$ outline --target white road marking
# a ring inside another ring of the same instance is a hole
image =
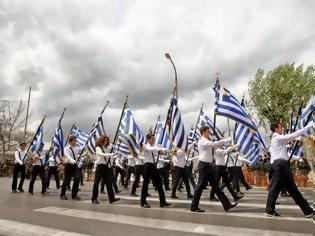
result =
[[[82,219],[96,220],[106,222],[116,223],[129,225],[141,227],[151,228],[165,230],[176,231],[200,234],[217,235],[228,235],[241,236],[262,235],[283,236],[287,236],[288,234],[301,236],[304,235],[313,235],[309,234],[297,233],[293,234],[288,232],[276,231],[265,230],[259,229],[252,229],[235,227],[221,226],[205,224],[199,224],[187,222],[168,220],[157,219],[141,217],[120,215],[116,214],[82,210],[54,207],[47,207],[45,208],[37,209],[34,211],[60,215],[74,217]]]
[[[0,235],[15,236],[37,235],[44,236],[53,236],[51,235],[58,236],[87,236],[87,234],[81,234],[73,232],[64,231],[47,227],[36,225],[9,220],[4,219],[0,219]]]

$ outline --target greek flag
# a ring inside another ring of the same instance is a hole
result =
[[[195,128],[192,127],[189,132],[188,140],[188,144],[191,144],[196,141],[197,143],[200,138],[200,136],[199,131],[198,133],[196,129],[195,131]],[[194,145],[194,151],[198,152],[198,145]]]
[[[259,145],[260,144],[254,143],[251,147],[249,153],[245,156],[248,161],[250,161],[249,166],[251,167],[255,166],[255,165],[259,159],[260,150]]]
[[[129,146],[123,141],[122,140],[119,135],[118,139],[119,139],[117,147],[117,151],[123,154],[130,155],[131,153],[129,149]]]
[[[239,147],[240,152],[246,155],[249,151],[250,150],[254,140],[254,130],[245,126],[242,124],[236,123],[235,128],[234,143],[238,145]]]
[[[53,150],[53,155],[54,159],[58,158],[62,158],[60,157],[64,156],[64,148],[63,133],[62,128],[60,122],[55,130],[53,138],[53,145],[54,143]]]
[[[167,134],[165,128],[164,130],[164,125],[163,123],[159,121],[157,124],[155,138],[155,145],[157,146],[161,146],[168,149],[168,150],[172,150],[173,146],[170,141],[170,140]]]
[[[214,90],[215,90],[216,101],[215,104],[215,113],[218,115],[224,116],[229,118],[246,126],[256,131],[258,130],[256,126],[238,100],[232,95],[230,91],[223,87],[221,87],[219,81],[217,80]]]
[[[104,129],[102,116],[99,116],[97,121],[94,124],[88,140],[87,145],[88,150],[92,155],[95,154],[96,148],[96,139],[102,135],[106,134]]]
[[[314,120],[315,106],[315,93],[310,99],[307,104],[305,108],[302,111],[300,117],[300,123],[301,127],[305,127],[307,124],[307,120],[310,114],[313,112],[313,117],[312,117]]]
[[[168,126],[169,136],[174,147],[184,150],[186,149],[187,143],[187,137],[185,133],[184,125],[182,121],[180,111],[177,104],[177,100],[174,96],[171,101],[171,110],[170,117],[168,117],[168,119],[170,118],[171,119],[167,122],[169,127]]]
[[[43,126],[41,126],[36,135],[34,139],[31,144],[31,149],[30,149],[33,153],[39,150],[40,146],[43,142]]]
[[[82,149],[83,149],[89,137],[90,136],[78,128],[74,125],[73,126],[72,131],[70,133],[75,136],[77,140],[76,145],[77,148]]]
[[[198,127],[198,133],[199,131],[199,130],[202,126],[206,126],[210,128],[212,132],[211,132],[214,139],[219,140],[221,140],[224,136],[224,135],[216,126],[214,132],[214,125],[210,118],[201,110],[200,115],[200,120],[197,127]]]
[[[122,121],[119,128],[119,135],[120,145],[118,145],[118,151],[124,153],[133,155],[134,157],[138,157],[140,150],[140,144],[142,144],[145,142],[145,138],[141,130],[135,121],[130,108],[127,107],[124,112],[123,116]],[[127,153],[127,148],[128,146],[129,153]]]

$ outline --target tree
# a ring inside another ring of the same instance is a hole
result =
[[[0,106],[0,143],[1,153],[4,158],[6,153],[15,149],[20,141],[21,141],[29,137],[24,137],[24,133],[22,129],[24,125],[25,121],[24,113],[25,107],[21,99],[17,106],[12,106],[10,101],[4,101]]]
[[[269,123],[276,120],[281,121],[284,127],[289,128],[290,124],[290,117],[295,117],[297,114],[303,100],[306,102],[315,92],[315,66],[311,65],[305,68],[303,64],[296,67],[294,63],[292,64],[282,64],[267,73],[262,69],[258,69],[254,79],[249,82],[249,95],[250,99],[245,102],[251,111],[251,115],[254,115],[258,120],[259,124],[268,130]]]

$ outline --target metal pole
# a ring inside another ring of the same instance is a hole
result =
[[[31,91],[31,85],[29,88],[28,100],[27,109],[26,116],[25,125],[24,134],[24,138],[26,137],[27,127],[28,118],[29,112],[30,101]]]

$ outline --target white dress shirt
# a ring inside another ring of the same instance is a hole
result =
[[[72,147],[69,145],[64,148],[65,163],[68,164],[76,164],[76,161],[78,157],[79,149],[76,147]]]
[[[106,148],[104,147],[102,148],[98,146],[96,148],[96,155],[97,159],[96,163],[99,164],[105,164],[105,165],[109,163],[111,158],[115,155],[114,153],[110,153],[111,149],[111,146],[109,146]]]
[[[49,167],[53,167],[57,165],[55,164],[60,164],[61,161],[60,160],[57,156],[55,160],[53,156],[51,156],[48,161],[49,163]]]
[[[187,153],[180,149],[180,150],[177,151],[176,155],[174,155],[172,159],[173,165],[174,166],[181,167],[179,168],[184,168],[187,162],[188,162],[187,157]],[[188,149],[188,152],[193,148],[195,144],[193,143],[194,144],[190,144],[187,149]]]
[[[25,158],[26,160],[29,154],[25,151],[21,151],[19,148],[19,150],[15,152],[15,158],[14,163],[17,164],[24,165]],[[23,160],[24,157],[24,162]]]
[[[281,160],[279,159],[285,160],[289,160],[289,157],[287,151],[287,144],[300,136],[301,136],[309,129],[307,128],[303,128],[291,134],[283,135],[276,133],[273,134],[271,141],[270,147],[269,149],[271,157],[270,160],[271,164],[273,164],[275,160]]]
[[[33,154],[36,155],[32,158],[36,161],[33,164],[33,166],[40,166],[45,165],[45,156],[46,152],[44,151],[37,151]]]
[[[151,145],[148,143],[143,146],[143,155],[145,158],[144,162],[147,163],[155,163],[155,156],[157,156],[157,152],[160,151],[165,151],[166,149],[162,147],[158,147],[153,145]]]
[[[135,158],[131,155],[129,155],[127,156],[128,160],[128,166],[133,167],[135,166],[136,162]]]
[[[224,166],[226,165],[227,157],[228,159],[228,154],[227,150],[226,150],[219,148],[215,150],[215,155],[214,153],[215,160],[215,164],[218,166]]]
[[[203,136],[202,135],[198,142],[199,157],[199,161],[210,163],[212,163],[213,159],[212,152],[212,148],[220,147],[224,146],[227,142],[230,142],[230,138],[229,141],[225,140],[215,141],[211,141]]]

